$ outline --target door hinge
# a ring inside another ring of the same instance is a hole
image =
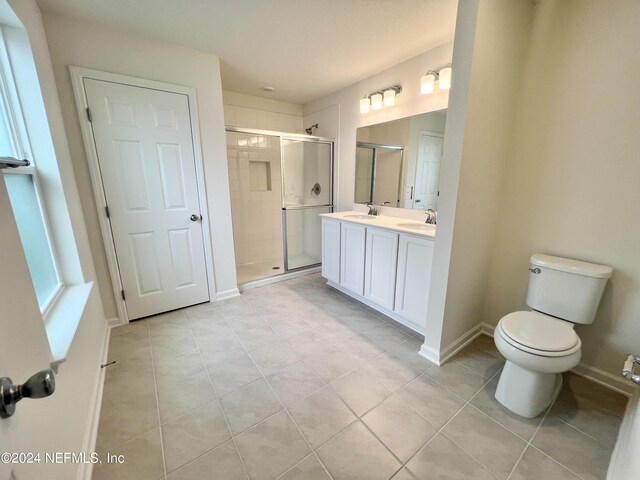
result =
[[[121,290],[121,296],[123,301],[126,301],[125,293],[124,290]]]
[[[86,109],[86,113],[88,121],[91,122],[92,122],[92,116],[90,108],[87,107]]]
[[[110,213],[108,205],[106,206],[105,207],[105,211],[107,218],[110,218]]]

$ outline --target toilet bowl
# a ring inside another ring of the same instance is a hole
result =
[[[543,412],[555,400],[562,386],[562,373],[577,366],[581,357],[581,342],[574,330],[574,324],[588,325],[593,322],[607,281],[612,273],[611,267],[542,254],[536,254],[530,257],[529,278],[526,303],[533,311],[516,311],[505,316],[499,321],[494,334],[494,343],[506,360],[494,397],[503,405],[515,413],[524,417],[532,418]]]
[[[532,418],[544,411],[556,398],[562,386],[562,373],[577,366],[581,357],[581,341],[573,329],[573,324],[538,312],[521,311],[512,313],[502,318],[495,330],[494,339],[497,348],[507,361],[500,378],[496,392],[496,399],[507,408],[523,417]]]

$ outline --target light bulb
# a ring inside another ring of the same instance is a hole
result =
[[[374,110],[380,110],[382,107],[383,96],[379,93],[378,93],[371,95],[371,109]]]
[[[436,76],[435,72],[430,71],[421,77],[421,94],[429,94],[433,92]]]
[[[395,103],[396,92],[392,89],[391,89],[384,91],[383,98],[383,103],[385,107],[393,106]]]
[[[439,89],[444,90],[450,89],[451,85],[451,81],[452,69],[449,65],[439,71]]]
[[[363,97],[365,98],[360,99],[360,112],[364,114],[368,113],[370,110],[370,99],[367,97]]]

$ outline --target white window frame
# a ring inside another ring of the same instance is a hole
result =
[[[28,134],[10,62],[2,30],[2,25],[0,25],[0,103],[0,113],[3,117],[8,128],[9,138],[12,144],[13,152],[8,152],[17,158],[30,160],[31,164],[26,167],[20,167],[3,170],[3,175],[31,175],[48,246],[58,284],[40,308],[45,321],[52,307],[64,288],[59,262],[52,236],[36,166],[30,146]]]

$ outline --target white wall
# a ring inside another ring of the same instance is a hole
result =
[[[436,238],[428,325],[443,325],[439,346],[436,338],[426,338],[427,346],[442,356],[455,347],[459,339],[481,322],[488,274],[498,218],[506,165],[509,160],[508,149],[523,63],[526,53],[532,5],[528,0],[479,0],[479,8],[467,1],[460,4],[456,35],[456,50],[454,54],[454,81],[447,118],[440,186],[438,234]],[[469,68],[468,91],[464,92],[466,73],[460,71]]]
[[[494,325],[505,313],[523,308],[528,277],[527,264],[530,255],[539,252],[581,259],[612,266],[614,272],[593,325],[575,327],[583,342],[583,363],[618,375],[625,355],[630,352],[640,353],[640,226],[638,210],[640,203],[640,137],[637,132],[640,121],[640,63],[638,55],[640,3],[633,0],[603,2],[595,0],[542,1],[535,7],[525,73],[518,93],[510,158],[492,252],[483,319]]]
[[[103,213],[96,211],[85,150],[81,135],[68,67],[74,65],[196,88],[209,212],[210,216],[215,282],[217,295],[233,292],[237,289],[234,259],[227,161],[226,156],[219,60],[216,56],[137,35],[45,12],[43,18],[60,99],[84,215],[90,237],[100,289],[108,318],[117,316],[97,215]]]
[[[335,151],[334,202],[337,210],[348,210],[352,208],[354,197],[356,132],[357,128],[446,108],[448,101],[448,91],[437,91],[430,95],[420,95],[420,77],[429,69],[438,69],[451,62],[453,46],[453,42],[449,42],[370,77],[342,90],[304,106],[304,125],[319,123],[317,135],[336,139]],[[402,84],[403,92],[396,98],[396,105],[362,115],[359,110],[359,101],[364,95],[393,84]]]
[[[303,125],[303,111],[301,105],[238,93],[224,89],[223,96],[225,125],[239,127],[268,130],[292,133],[305,133],[304,128],[310,125]]]
[[[100,357],[107,326],[98,292],[95,288],[90,296],[66,361],[60,367],[54,395],[47,399],[35,401],[11,420],[3,420],[0,424],[0,438],[5,448],[0,447],[2,451],[15,449],[17,445],[28,445],[30,451],[61,451],[78,452],[83,450],[91,418],[92,397],[99,372]],[[71,263],[71,278],[88,282],[96,280],[88,237],[80,207],[81,203],[74,177],[74,173],[62,119],[60,106],[40,12],[33,0],[7,0],[25,27],[32,51],[50,131],[50,140],[55,154],[61,190],[53,193],[56,202],[65,202],[68,218],[59,225],[67,223],[75,240],[77,260]],[[24,480],[44,478],[64,480],[74,478],[82,466],[77,464],[43,465],[25,465],[16,467],[18,478]],[[34,346],[22,345],[26,352]],[[47,173],[52,176],[56,173],[52,169]],[[2,270],[1,275],[11,274]],[[23,382],[24,377],[14,379]],[[69,249],[65,255],[73,254]]]

